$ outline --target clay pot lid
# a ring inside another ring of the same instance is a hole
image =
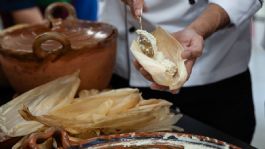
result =
[[[97,47],[104,46],[108,43],[107,41],[111,39],[116,38],[117,34],[116,28],[108,24],[100,22],[92,22],[81,20],[76,19],[75,11],[73,7],[69,4],[65,3],[55,3],[46,8],[46,17],[50,21],[45,21],[44,23],[35,25],[27,25],[20,27],[14,27],[5,31],[4,35],[0,39],[0,46],[1,44],[0,52],[3,54],[13,56],[17,58],[30,59],[35,59],[36,55],[36,48],[46,51],[50,50],[55,51],[62,49],[82,50],[83,49],[87,50],[90,49],[96,49]],[[68,12],[68,16],[65,20],[61,19],[53,18],[51,14],[53,10],[58,7],[64,7]]]

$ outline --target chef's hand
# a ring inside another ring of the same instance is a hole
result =
[[[204,45],[204,41],[203,37],[194,30],[192,29],[186,28],[186,29],[176,32],[172,34],[175,38],[175,39],[179,41],[184,48],[185,49],[182,53],[181,55],[182,57],[185,61],[186,68],[188,73],[188,79],[192,71],[192,68],[197,58],[201,56],[202,54],[203,49]]]
[[[184,60],[185,58],[185,63],[188,74],[188,79],[192,71],[192,68],[196,60],[202,53],[204,42],[204,38],[192,29],[190,29],[186,28],[186,29],[176,32],[172,34],[175,38],[176,39],[181,43],[185,50],[183,51],[181,55]],[[155,90],[165,91],[169,91],[172,93],[176,93],[179,91],[177,90],[168,90],[170,89],[166,86],[163,86],[158,84],[153,80],[151,75],[136,61],[134,61],[134,64],[136,68],[145,78],[154,83],[151,84],[151,88]]]
[[[144,4],[144,0],[121,0],[130,7],[131,12],[133,16],[137,19],[142,15],[142,11],[145,9],[144,6],[145,8]]]

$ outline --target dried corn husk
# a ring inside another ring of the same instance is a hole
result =
[[[126,108],[130,108],[130,106],[133,106],[137,104],[140,99],[141,98],[137,89],[120,89],[118,90],[114,90],[103,92],[102,93],[86,97],[77,99],[73,102],[64,106],[61,108],[51,113],[51,115],[59,117],[67,118],[71,120],[75,120],[82,119],[92,120],[91,117],[93,114],[97,114],[106,115],[109,111],[111,107],[111,113],[116,112],[121,112],[126,110]],[[132,105],[126,105],[126,102],[128,102]],[[124,107],[118,105],[122,103]],[[117,109],[117,107],[118,106],[121,108]]]
[[[48,127],[59,127],[65,129],[73,138],[85,139],[103,134],[111,134],[131,132],[150,131],[166,131],[175,129],[174,124],[178,121],[181,116],[171,113],[169,108],[172,104],[171,103],[161,99],[153,99],[147,100],[143,99],[138,89],[127,88],[115,90],[106,90],[102,91],[94,90],[84,90],[80,92],[78,98],[74,98],[80,83],[78,76],[78,72],[58,79],[38,87],[21,95],[4,105],[0,107],[0,129],[7,135],[13,137],[20,136],[24,136]],[[19,147],[21,142],[14,146],[14,148]],[[22,108],[18,113],[18,109]]]
[[[102,134],[109,134],[144,131],[154,131],[171,130],[175,128],[173,126],[178,120],[175,114],[170,113],[169,108],[172,104],[164,100],[157,99],[145,100],[141,97],[141,95],[137,89],[120,89],[118,90],[112,90],[98,93],[98,94],[86,96],[82,99],[78,99],[73,102],[66,105],[65,106],[47,114],[38,116],[32,113],[26,106],[20,110],[20,114],[24,119],[32,121],[37,121],[49,127],[61,127],[75,137],[84,139],[96,136]]]
[[[31,133],[37,130],[44,126],[38,122],[30,121],[26,121],[22,118],[18,112],[22,105],[26,105],[35,115],[41,115],[46,114],[55,110],[59,108],[68,103],[72,102],[80,83],[79,74],[77,71],[76,73],[62,77],[46,84],[42,85],[27,92],[17,97],[4,105],[0,107],[0,129],[7,135],[13,137],[19,136],[23,136]]]
[[[93,89],[89,90],[81,90],[78,95],[80,99],[81,98],[84,98],[90,96],[95,95],[99,93],[99,90]]]
[[[143,46],[139,40],[139,38],[133,41],[131,46],[131,50],[133,54],[137,60],[144,68],[148,72],[149,72],[155,82],[161,85],[168,86],[170,90],[175,90],[180,88],[185,82],[187,78],[187,71],[185,66],[184,61],[181,56],[181,53],[184,49],[178,41],[168,33],[159,26],[152,34],[145,32],[139,32],[141,37],[145,36],[148,41],[149,39],[153,50],[153,56],[147,55],[143,52]]]

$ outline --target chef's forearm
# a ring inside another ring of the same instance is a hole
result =
[[[199,34],[205,39],[206,38],[215,32],[224,27],[230,23],[230,20],[228,15],[225,10],[216,4],[214,4],[210,3],[208,6],[199,17],[188,26],[188,28],[190,28],[194,30]]]

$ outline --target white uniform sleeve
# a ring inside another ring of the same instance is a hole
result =
[[[237,26],[250,17],[252,17],[257,11],[262,6],[263,0],[209,0],[210,3],[212,3],[216,4],[220,6],[226,11],[230,18],[231,23]]]

